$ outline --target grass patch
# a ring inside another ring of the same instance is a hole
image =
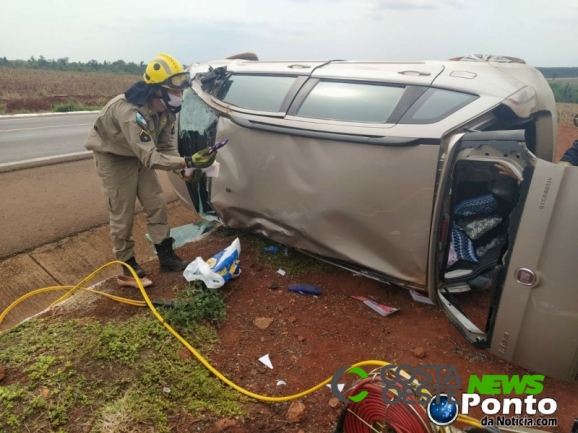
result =
[[[33,111],[29,109],[23,108],[22,109],[14,110],[12,114],[28,114],[33,113]]]
[[[219,290],[205,288],[203,284],[199,281],[194,281],[188,285],[186,289],[178,294],[175,307],[164,310],[162,315],[169,324],[178,330],[189,328],[203,321],[217,324],[225,318],[226,314],[226,306],[223,296]]]
[[[0,115],[6,114],[6,105],[4,104],[0,104]]]
[[[200,363],[193,359],[181,360],[176,353],[184,347],[151,315],[138,315],[124,322],[110,322],[105,325],[95,322],[83,324],[76,320],[49,319],[28,321],[0,335],[0,363],[7,368],[8,377],[0,388],[0,432],[23,431],[64,431],[81,423],[88,423],[93,433],[143,431],[169,432],[169,420],[172,415],[191,413],[197,418],[211,415],[239,417],[246,416],[239,404],[242,397],[215,378]],[[217,339],[216,331],[199,325],[183,326],[181,335],[203,353],[209,352]]]
[[[80,104],[73,102],[58,104],[53,107],[52,111],[57,112],[63,112],[84,111],[98,111],[102,109],[102,106],[89,106]]]

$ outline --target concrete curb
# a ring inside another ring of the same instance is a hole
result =
[[[32,168],[43,166],[88,159],[92,158],[93,152],[91,151],[86,151],[84,152],[72,153],[68,154],[46,157],[14,162],[10,163],[0,164],[0,173],[3,173]]]
[[[101,111],[98,110],[91,111],[87,111],[65,112],[52,112],[38,113],[34,113],[16,114],[0,115],[0,118],[14,118],[24,117],[47,116],[58,116],[63,115],[86,114],[90,114],[88,113],[97,114]]]

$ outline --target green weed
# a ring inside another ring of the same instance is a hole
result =
[[[89,106],[80,104],[73,102],[58,104],[54,106],[52,111],[57,112],[64,112],[85,111],[98,111],[102,109],[102,106]]]
[[[45,319],[26,322],[0,335],[0,364],[4,365],[13,377],[17,373],[25,379],[0,387],[0,432],[23,431],[24,424],[34,431],[67,431],[78,418],[93,419],[93,432],[128,431],[169,431],[168,417],[183,411],[194,414],[198,417],[215,415],[224,416],[246,416],[239,404],[242,397],[215,378],[195,359],[179,359],[178,350],[184,347],[155,318],[148,315],[138,315],[124,322],[110,322],[105,325],[95,322],[80,325],[77,320]],[[183,335],[200,353],[209,353],[217,338],[215,330],[198,325],[190,325]],[[201,406],[208,411],[204,416],[196,412]]]
[[[0,104],[0,115],[6,114],[6,105],[4,104]]]
[[[214,324],[218,323],[224,319],[226,315],[226,306],[222,294],[217,290],[204,288],[203,283],[196,281],[189,284],[184,291],[178,293],[174,307],[163,310],[163,314],[166,320],[174,327],[180,330],[189,330],[197,324],[204,320]]]
[[[48,92],[44,89],[38,89],[36,92],[36,96],[40,97],[44,97],[48,96]]]

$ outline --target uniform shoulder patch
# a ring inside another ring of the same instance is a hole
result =
[[[171,132],[170,130],[171,135],[174,135],[175,133],[175,122],[173,122],[171,128]]]
[[[143,129],[143,130],[140,131],[139,135],[141,142],[149,142],[151,141],[151,137],[147,131]]]
[[[146,127],[147,125],[146,119],[142,115],[141,113],[137,112],[136,115],[136,122]]]

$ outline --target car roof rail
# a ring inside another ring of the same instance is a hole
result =
[[[524,60],[517,58],[513,57],[496,55],[484,54],[471,54],[473,55],[462,56],[449,59],[449,61],[461,61],[484,62],[511,63],[527,64]]]
[[[228,59],[239,59],[244,60],[259,61],[259,60],[258,56],[254,53],[250,52],[243,52],[245,53],[241,53],[227,57],[225,58]]]

